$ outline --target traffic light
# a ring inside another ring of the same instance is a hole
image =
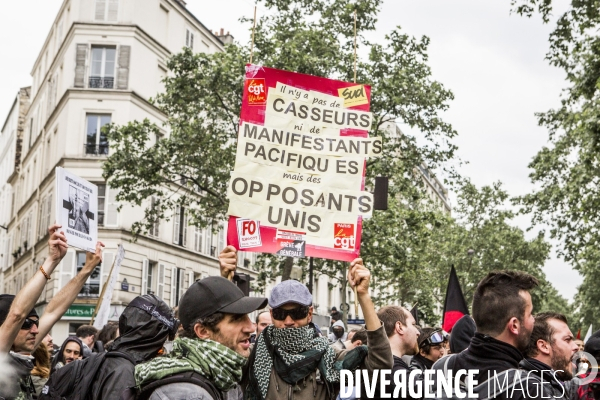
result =
[[[250,290],[250,282],[255,279],[253,278],[248,274],[242,273],[235,273],[233,278],[233,282],[241,289],[245,296],[249,296]]]

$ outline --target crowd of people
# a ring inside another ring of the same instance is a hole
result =
[[[237,251],[227,246],[219,255],[221,275],[196,281],[187,289],[175,312],[161,299],[153,295],[137,296],[124,310],[117,323],[109,323],[100,331],[89,325],[82,326],[58,347],[48,333],[70,306],[93,270],[101,261],[102,243],[98,243],[94,253],[88,251],[84,267],[49,303],[40,317],[35,310],[35,303],[67,250],[67,241],[58,224],[49,228],[49,256],[17,295],[0,295],[0,399],[124,399],[176,400],[191,399],[235,400],[246,399],[317,400],[365,398],[366,391],[357,387],[349,397],[340,396],[341,370],[360,371],[374,380],[378,371],[437,371],[444,374],[459,370],[478,370],[476,391],[479,399],[546,398],[581,400],[600,400],[600,378],[594,379],[600,359],[600,330],[584,343],[576,342],[564,316],[554,312],[534,313],[530,292],[539,284],[534,277],[517,271],[490,272],[478,285],[473,296],[472,316],[466,315],[455,324],[450,334],[437,327],[419,327],[410,311],[400,306],[390,305],[376,309],[369,293],[371,274],[360,258],[353,260],[348,271],[348,284],[355,289],[364,317],[364,328],[347,330],[338,311],[328,336],[313,321],[313,298],[307,287],[296,280],[286,280],[274,286],[268,298],[247,296],[229,279],[237,267]],[[374,398],[392,398],[398,381],[386,381]],[[526,390],[508,391],[518,383]],[[403,398],[424,398],[413,393]],[[511,385],[501,385],[503,375]],[[584,357],[574,357],[581,350],[585,351]],[[248,315],[257,312],[254,322]]]

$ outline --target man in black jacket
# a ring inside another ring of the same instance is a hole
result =
[[[530,275],[516,271],[502,271],[490,273],[479,282],[473,297],[472,313],[476,324],[477,330],[467,349],[454,357],[453,370],[464,369],[479,369],[479,374],[474,377],[480,383],[494,377],[494,373],[498,373],[513,368],[518,368],[520,362],[523,358],[522,354],[527,348],[534,323],[532,299],[529,291],[538,285],[537,279]]]
[[[528,397],[552,398],[556,399],[571,398],[576,394],[576,390],[570,382],[564,383],[564,381],[570,381],[573,377],[571,361],[573,356],[579,348],[568,326],[566,317],[562,314],[546,312],[547,313],[536,314],[534,328],[525,354],[526,358],[520,362],[521,368],[527,372],[527,378],[537,381],[537,393],[528,393]],[[533,386],[528,383],[528,387]]]
[[[171,310],[164,301],[154,295],[143,295],[135,298],[125,309],[119,319],[119,328],[120,336],[116,338],[108,351],[107,355],[95,377],[91,392],[93,400],[104,399],[119,399],[123,391],[135,386],[134,371],[136,365],[156,357],[162,349],[167,338],[173,339],[180,323],[174,319]]]

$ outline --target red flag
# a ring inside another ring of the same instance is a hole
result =
[[[577,340],[581,340],[581,327],[578,331],[576,338]]]
[[[455,323],[463,316],[469,314],[468,308],[462,291],[460,285],[454,266],[452,266],[449,279],[446,295],[444,306],[443,321],[442,326],[445,331],[450,333]]]

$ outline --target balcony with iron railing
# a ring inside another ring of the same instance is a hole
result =
[[[109,149],[109,145],[107,144],[99,144],[101,145],[93,144],[85,144],[84,146],[86,155],[101,156],[108,155]]]
[[[109,77],[91,76],[89,79],[89,88],[114,89],[114,77]]]

